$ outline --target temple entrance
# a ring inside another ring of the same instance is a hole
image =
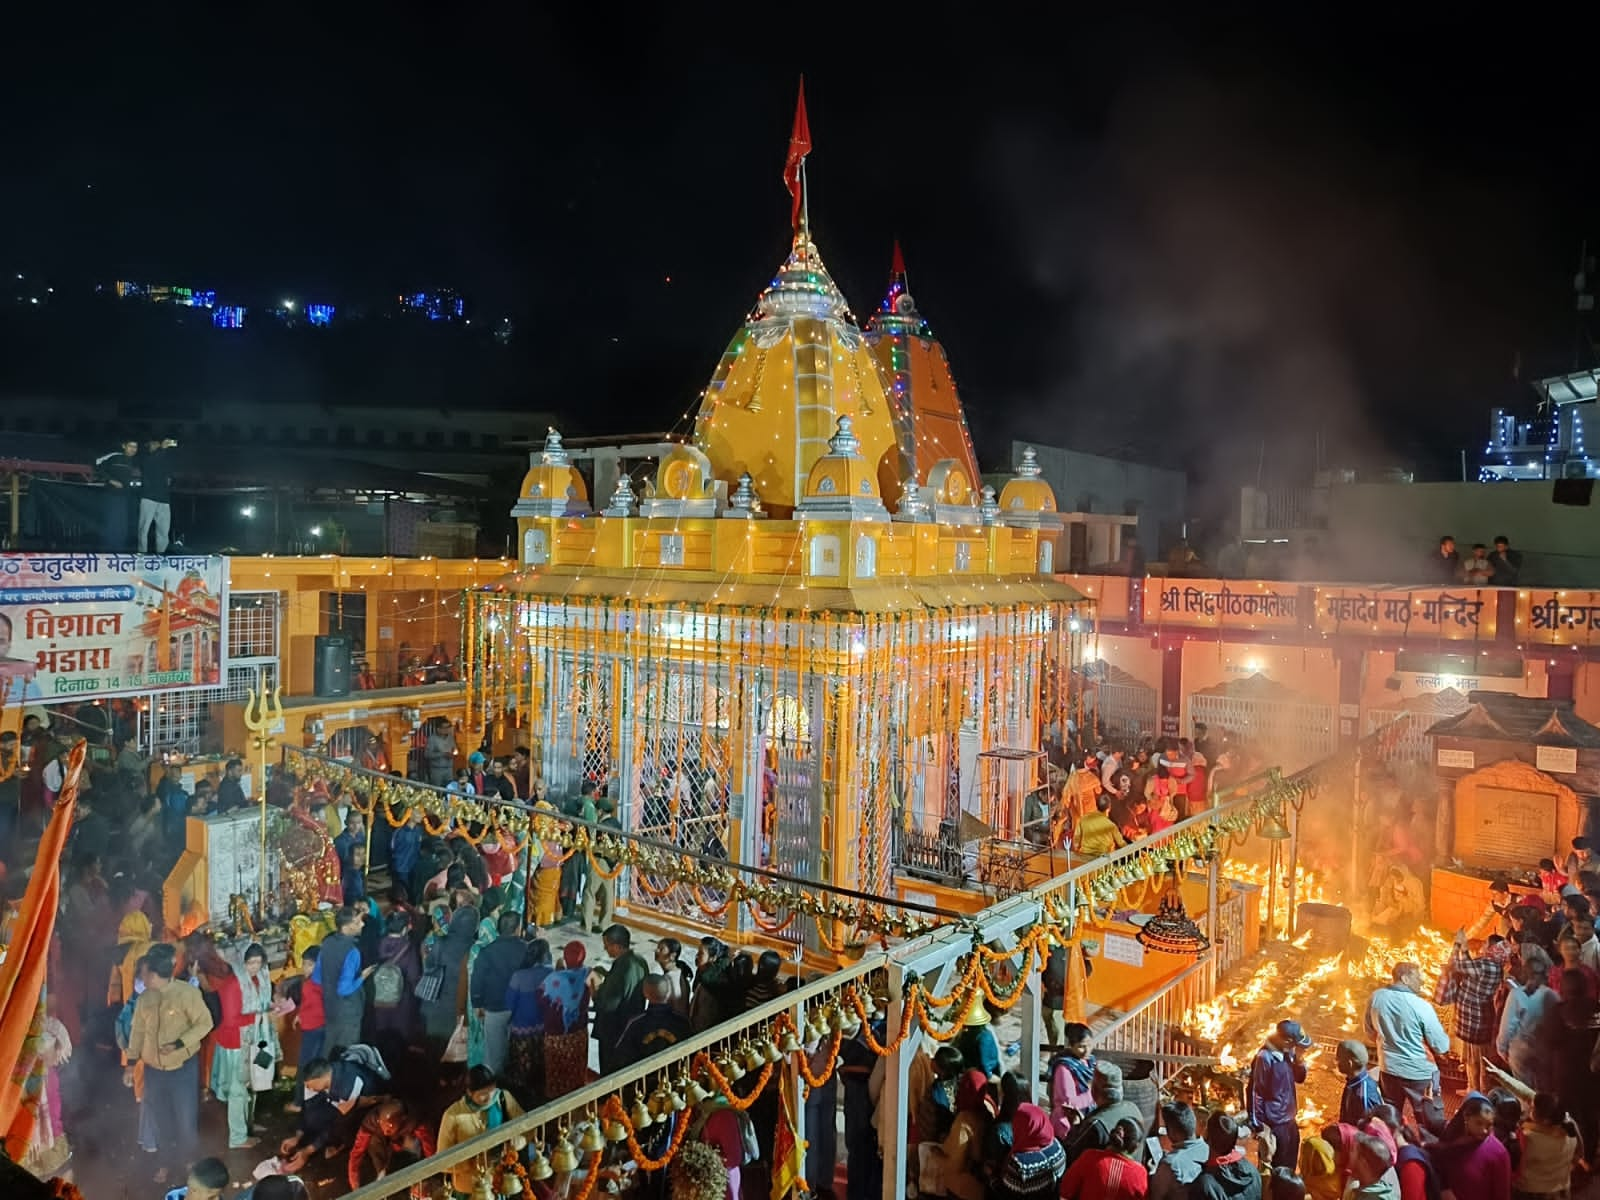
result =
[[[726,694],[700,670],[688,664],[658,664],[641,670],[641,686],[635,693],[634,719],[639,728],[638,771],[634,782],[631,828],[637,834],[713,858],[728,859],[730,755],[729,746],[729,703]],[[721,929],[725,921],[719,908],[725,897],[636,871],[632,874],[634,898]]]

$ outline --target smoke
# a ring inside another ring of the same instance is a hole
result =
[[[1188,470],[1192,482],[1226,492],[1257,481],[1305,484],[1314,465],[1381,465],[1394,459],[1383,427],[1390,402],[1381,363],[1407,357],[1428,286],[1405,233],[1408,215],[1393,197],[1391,166],[1341,133],[1338,122],[1276,89],[1185,75],[1126,85],[1111,107],[1105,133],[1091,144],[1066,140],[1037,124],[1009,123],[993,140],[993,171],[1007,199],[1016,261],[1061,325],[1046,347],[1055,374],[1015,432],[1095,453],[1117,454]]]

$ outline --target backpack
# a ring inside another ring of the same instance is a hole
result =
[[[374,1006],[381,1008],[391,1008],[400,1005],[404,1000],[407,989],[403,972],[394,961],[383,962],[373,973]]]

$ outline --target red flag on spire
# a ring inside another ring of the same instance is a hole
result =
[[[796,112],[784,170],[784,182],[792,197],[792,226],[799,229],[802,212],[803,194],[801,179],[801,166],[812,147],[805,104],[803,75],[800,86]]]
[[[903,276],[907,273],[900,244],[896,238],[893,244],[893,252],[891,270],[892,276]]]

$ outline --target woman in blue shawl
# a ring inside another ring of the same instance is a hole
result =
[[[584,1086],[588,1081],[588,1015],[590,988],[585,949],[581,942],[572,941],[564,948],[562,968],[552,971],[542,982],[542,996],[545,1019],[545,1100],[552,1100]]]

